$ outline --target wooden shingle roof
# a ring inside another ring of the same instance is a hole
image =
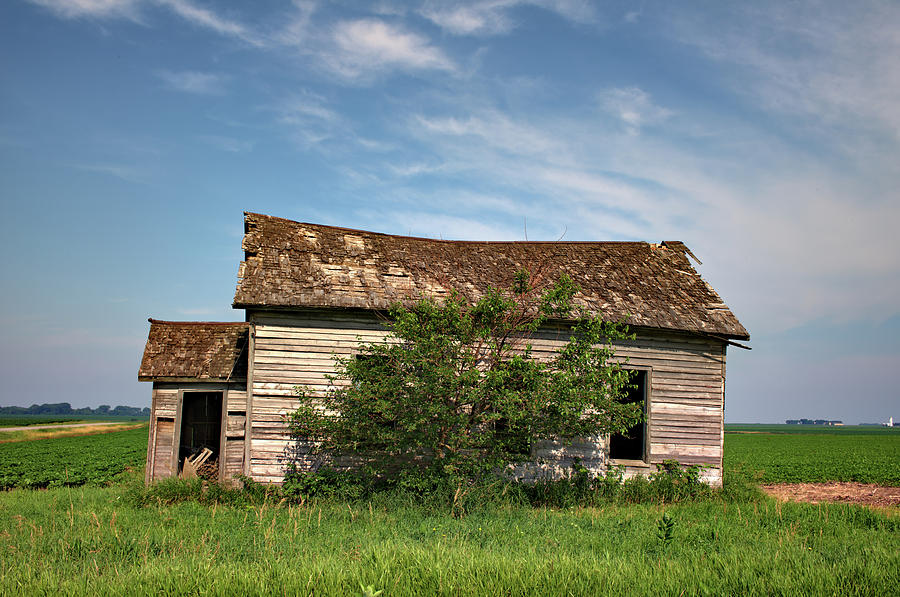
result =
[[[490,287],[510,288],[518,270],[539,265],[545,271],[566,273],[582,287],[576,302],[610,320],[626,319],[631,325],[713,334],[736,339],[749,339],[749,334],[717,294],[690,265],[688,248],[681,242],[648,243],[639,242],[513,242],[448,241],[398,236],[297,222],[254,213],[245,213],[244,258],[240,266],[234,308],[338,308],[387,309],[392,303],[425,295],[439,297],[455,290],[474,300]]]
[[[249,324],[242,322],[175,322],[150,319],[150,331],[138,375],[139,381],[155,381],[191,378],[210,381],[245,380],[247,373],[247,347]]]

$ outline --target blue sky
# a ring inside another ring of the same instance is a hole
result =
[[[900,216],[900,5],[890,2],[695,3],[486,0],[431,2],[207,2],[199,0],[13,0],[0,5],[0,197],[3,201],[5,266],[0,364],[0,404],[67,401],[74,405],[149,404],[150,388],[135,379],[150,316],[162,319],[241,320],[230,305],[235,285],[244,210],[318,223],[438,238],[523,240],[542,240],[684,240],[704,263],[698,267],[751,332],[753,351],[729,350],[727,421],[774,421],[805,416],[876,422],[900,413],[900,253],[895,243]]]

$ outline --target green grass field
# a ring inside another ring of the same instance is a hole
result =
[[[895,595],[900,584],[900,514],[844,504],[780,504],[753,491],[670,505],[614,505],[596,508],[555,509],[508,505],[479,507],[460,519],[449,512],[384,495],[367,502],[317,502],[295,507],[275,499],[210,505],[189,501],[171,505],[138,506],[142,483],[139,472],[146,454],[147,429],[0,445],[0,477],[8,487],[52,486],[46,490],[0,491],[0,594],[363,595],[360,584],[393,595],[543,595],[820,594]],[[887,433],[779,433],[735,433],[730,425],[726,437],[726,483],[739,461],[773,475],[781,461],[790,462],[801,480],[812,480],[846,468],[860,474],[874,447],[895,455],[898,435]],[[895,478],[884,464],[870,467],[873,477],[884,483]],[[668,540],[659,525],[665,511],[675,521]]]
[[[282,506],[206,507],[195,503],[139,508],[130,506],[121,487],[62,489],[40,492],[10,492],[0,495],[0,594],[151,594],[184,595],[276,594],[293,595],[361,595],[360,583],[384,591],[383,595],[566,595],[795,594],[894,595],[900,579],[900,519],[858,507],[842,505],[817,506],[771,502],[731,503],[712,500],[666,507],[676,525],[668,543],[657,535],[663,508],[646,506],[554,510],[513,507],[477,512],[460,519],[414,506],[372,503],[295,507]]]
[[[784,483],[842,481],[852,481],[895,486],[900,484],[900,429],[854,426],[840,427],[821,427],[789,425],[727,425],[725,437],[725,452],[726,470],[742,469],[759,477],[760,481],[767,483]]]

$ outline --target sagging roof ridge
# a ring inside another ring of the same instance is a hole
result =
[[[658,243],[652,243],[647,241],[627,240],[609,240],[603,241],[589,240],[469,240],[434,238],[395,234],[323,224],[299,221],[253,212],[244,211],[244,215],[283,221],[290,224],[332,229],[332,230],[358,234],[373,235],[409,240],[454,244],[494,244],[498,245],[521,244],[547,244],[551,245],[568,244],[632,245],[665,247],[669,244],[685,244],[681,241],[662,241]]]
[[[605,318],[642,327],[722,335],[729,338],[748,340],[750,336],[715,290],[695,270],[690,259],[701,263],[682,241],[664,241],[658,244],[639,241],[463,241],[404,236],[319,224],[306,223],[253,212],[244,212],[243,259],[238,270],[238,282],[232,304],[233,308],[325,308],[383,310],[396,302],[426,295],[441,297],[454,290],[475,301],[487,288],[510,286],[517,270],[535,264],[549,272],[566,273],[581,287],[575,303]]]

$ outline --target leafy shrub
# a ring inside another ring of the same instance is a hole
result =
[[[657,466],[657,471],[648,476],[639,475],[624,480],[624,467],[612,466],[604,473],[592,476],[586,468],[576,462],[571,473],[563,478],[555,480],[544,480],[523,487],[532,505],[565,508],[575,506],[589,506],[613,503],[671,503],[698,499],[715,495],[715,491],[700,479],[700,467],[694,466],[682,467],[677,461],[669,460]]]
[[[624,467],[614,466],[602,474],[595,475],[577,462],[564,478],[526,483],[496,477],[490,481],[454,480],[430,476],[399,475],[390,479],[366,476],[358,472],[324,468],[312,473],[292,473],[281,487],[261,484],[241,476],[242,487],[228,486],[197,479],[165,479],[147,486],[137,479],[129,486],[128,495],[132,503],[139,506],[173,504],[188,501],[209,505],[220,504],[240,506],[276,503],[310,504],[367,502],[389,510],[411,507],[463,516],[480,511],[523,506],[560,508],[645,503],[667,504],[709,498],[732,500],[758,500],[762,494],[746,480],[732,479],[733,487],[730,491],[713,489],[701,481],[699,467],[683,467],[674,461],[667,461],[649,476],[640,476],[624,479]]]
[[[286,478],[282,488],[284,496],[295,501],[301,501],[311,498],[330,498],[342,501],[356,501],[371,493],[373,484],[357,473],[324,467],[315,472],[309,473],[300,473],[292,472]]]
[[[625,431],[644,418],[640,404],[623,401],[634,374],[614,358],[614,342],[633,338],[624,325],[603,321],[572,302],[579,287],[567,276],[553,280],[537,270],[517,272],[513,289],[489,289],[474,303],[456,292],[439,302],[426,297],[411,305],[393,304],[387,324],[394,342],[361,343],[356,356],[336,359],[336,374],[327,392],[297,386],[300,405],[290,416],[291,433],[319,457],[334,462],[353,461],[355,467],[381,478],[409,475],[400,484],[430,477],[458,488],[473,482],[492,482],[496,471],[507,465],[528,460],[534,440],[549,437],[564,439]],[[560,318],[573,320],[567,343],[549,360],[537,357],[531,349],[531,339],[546,321]]]

